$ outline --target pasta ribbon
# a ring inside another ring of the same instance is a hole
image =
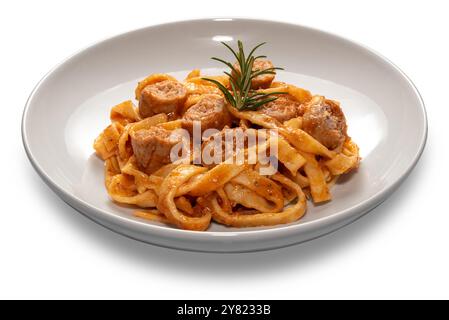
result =
[[[164,180],[162,184],[157,205],[158,210],[164,214],[170,222],[184,229],[204,231],[209,226],[211,218],[211,213],[206,213],[202,216],[198,217],[192,217],[185,214],[178,210],[175,203],[175,196],[179,187],[193,176],[207,170],[206,168],[192,165],[180,165],[172,171]]]
[[[140,116],[137,109],[131,101],[132,100],[127,100],[115,106],[111,109],[110,118],[111,122],[118,122],[124,126],[125,126],[129,123],[133,123],[141,120]]]
[[[299,219],[304,215],[306,208],[306,198],[300,187],[289,179],[280,174],[275,174],[272,178],[280,183],[284,187],[289,189],[296,193],[296,203],[286,207],[282,212],[269,212],[250,214],[245,214],[227,211],[220,205],[219,201],[225,202],[229,199],[223,199],[223,192],[220,197],[215,193],[210,200],[213,211],[213,220],[223,224],[235,227],[244,227],[269,226],[294,222]]]

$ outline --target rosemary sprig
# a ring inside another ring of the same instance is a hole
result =
[[[231,72],[224,71],[225,74],[229,76],[231,89],[230,90],[216,80],[208,78],[201,78],[215,84],[222,92],[229,103],[235,108],[240,111],[249,110],[255,110],[267,103],[278,99],[275,95],[287,93],[285,92],[273,92],[265,93],[251,89],[251,82],[255,77],[266,74],[275,74],[275,70],[283,70],[283,68],[275,67],[258,70],[260,69],[253,70],[253,66],[256,59],[267,58],[264,55],[254,56],[255,51],[260,47],[266,43],[264,42],[259,44],[253,48],[247,56],[245,54],[242,42],[238,39],[238,52],[237,52],[224,42],[220,42],[228,48],[236,59],[238,63],[240,71],[236,70],[232,63],[216,57],[212,57],[211,59],[222,63],[231,69]]]

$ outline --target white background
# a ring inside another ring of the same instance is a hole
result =
[[[448,191],[449,85],[448,12],[447,1],[335,1],[206,1],[40,1],[3,1],[0,10],[0,109],[1,121],[0,192],[2,203],[0,221],[0,298],[329,298],[449,298],[449,228]],[[388,57],[410,76],[420,91],[426,104],[429,118],[429,136],[426,149],[415,170],[399,190],[383,204],[362,219],[335,233],[301,245],[269,252],[227,255],[191,253],[159,248],[134,241],[109,231],[85,218],[61,201],[40,179],[29,164],[22,146],[20,128],[22,109],[28,95],[40,78],[53,66],[74,52],[98,40],[132,29],[174,20],[219,16],[234,16],[266,18],[302,24],[333,32],[371,47]]]

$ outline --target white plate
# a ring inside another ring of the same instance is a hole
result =
[[[69,58],[46,75],[37,86],[27,102],[23,116],[22,131],[25,148],[31,162],[44,181],[67,203],[95,221],[110,229],[133,238],[161,246],[200,251],[235,252],[269,249],[294,244],[326,234],[356,219],[385,200],[408,175],[420,157],[426,141],[427,123],[423,102],[410,80],[392,63],[369,49],[337,36],[301,26],[276,22],[241,19],[206,19],[158,25],[130,32],[98,43]],[[110,107],[132,97],[136,82],[151,73],[170,72],[181,79],[193,68],[219,72],[217,63],[208,58],[215,56],[222,56],[228,53],[218,41],[223,40],[234,46],[237,39],[241,39],[248,47],[264,41],[269,43],[260,50],[279,66],[284,67],[288,72],[279,72],[278,79],[296,84],[312,91],[340,101],[347,118],[350,134],[360,147],[363,159],[360,170],[344,178],[332,189],[333,201],[316,207],[309,202],[306,216],[298,222],[274,227],[235,229],[214,224],[207,232],[184,231],[132,217],[132,209],[116,205],[109,199],[103,184],[103,162],[93,155],[92,143],[94,139],[107,124]]]

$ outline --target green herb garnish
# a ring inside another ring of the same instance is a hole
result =
[[[273,92],[265,93],[251,89],[251,82],[255,77],[266,74],[275,74],[275,70],[283,70],[283,68],[275,67],[258,70],[252,70],[255,59],[266,58],[264,55],[254,56],[255,51],[265,43],[261,43],[254,47],[246,57],[242,42],[238,39],[238,52],[234,51],[229,45],[224,42],[220,42],[229,49],[237,60],[241,71],[236,70],[232,63],[216,57],[212,57],[211,59],[221,62],[231,69],[231,73],[224,71],[225,74],[229,76],[230,80],[231,90],[229,90],[217,80],[206,78],[201,78],[215,84],[223,93],[227,101],[235,108],[240,111],[249,110],[255,110],[267,103],[278,99],[273,95],[284,94],[287,92]]]

